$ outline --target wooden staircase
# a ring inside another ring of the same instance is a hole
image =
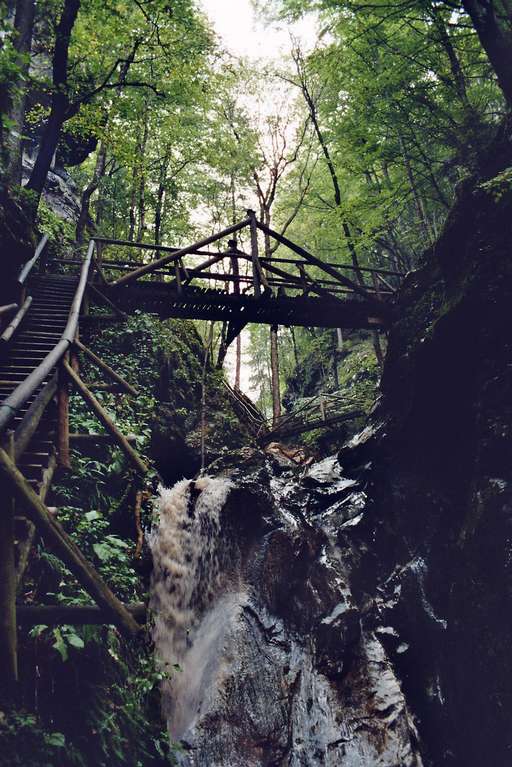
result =
[[[35,275],[31,280],[29,286],[33,301],[16,336],[9,347],[0,351],[0,404],[39,365],[60,339],[66,325],[70,309],[77,286],[78,278],[74,276],[52,275]],[[56,411],[55,406],[52,402],[45,412],[34,434],[19,461],[19,468],[36,492],[45,494],[47,474],[49,470],[53,470],[55,461]],[[53,375],[54,371],[36,390],[26,403],[14,416],[10,428],[16,431],[20,426],[30,407]]]

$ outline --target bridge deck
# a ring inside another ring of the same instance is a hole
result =
[[[325,297],[321,298],[310,296],[263,295],[257,298],[252,295],[243,295],[190,285],[178,292],[175,284],[158,281],[147,281],[116,289],[102,287],[102,291],[122,309],[129,312],[137,308],[154,313],[163,318],[181,318],[268,324],[273,325],[333,328],[382,328],[386,326],[389,307],[383,304],[376,312],[375,302],[367,302],[363,299],[351,297],[340,299]]]

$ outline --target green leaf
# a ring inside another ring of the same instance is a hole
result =
[[[54,732],[45,735],[45,741],[47,745],[52,746],[59,748],[64,748],[66,745],[66,740],[64,734],[58,732]]]
[[[112,551],[111,547],[107,544],[103,543],[95,543],[92,547],[96,555],[101,561],[105,562],[112,558]]]
[[[68,644],[78,649],[83,649],[85,645],[83,640],[78,634],[74,633],[69,633],[66,637]]]
[[[87,512],[86,512],[84,516],[89,521],[93,521],[100,518],[101,516],[98,511],[94,510],[91,511]]]
[[[52,646],[55,648],[60,655],[63,662],[67,661],[69,656],[68,653],[68,649],[67,645],[62,636],[60,629],[53,629],[53,633],[55,640]]]

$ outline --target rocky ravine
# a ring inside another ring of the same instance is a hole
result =
[[[190,613],[182,619],[187,647],[176,660],[182,668],[165,692],[172,734],[184,743],[183,765],[375,765],[449,767],[506,767],[512,759],[512,329],[509,312],[512,305],[512,194],[510,187],[512,144],[509,131],[503,130],[474,178],[466,180],[438,243],[426,254],[424,267],[407,278],[399,296],[381,387],[382,395],[368,427],[333,459],[313,467],[304,475],[253,454],[230,472],[228,502],[202,506],[215,511],[215,529],[205,530],[207,516],[194,513],[197,488],[183,487],[181,493],[193,492],[180,523],[187,534],[198,530],[216,543],[207,560],[192,552],[181,573],[195,572]],[[178,717],[173,707],[185,691],[189,700]],[[157,597],[155,605],[164,622],[172,619]],[[160,566],[156,555],[156,579],[170,576]]]
[[[390,640],[398,653],[407,652],[406,644],[398,642],[393,629],[378,619],[378,609],[359,603],[352,589],[352,571],[356,571],[367,546],[359,531],[365,514],[366,499],[361,484],[343,478],[336,457],[310,467],[304,474],[281,459],[265,459],[254,453],[235,469],[223,471],[224,478],[201,480],[195,485],[185,481],[163,495],[160,530],[153,540],[155,567],[152,604],[156,612],[156,642],[161,655],[171,665],[178,662],[182,671],[173,671],[163,694],[171,735],[183,743],[182,765],[255,765],[332,765],[393,767],[422,765],[415,724],[388,652]]]

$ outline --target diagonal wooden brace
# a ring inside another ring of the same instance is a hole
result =
[[[77,338],[75,337],[74,346],[85,354],[90,360],[123,389],[132,396],[137,396],[137,390],[115,371],[97,355]]]
[[[131,446],[126,438],[113,422],[111,418],[86,385],[65,360],[63,364],[64,369],[79,393],[106,429],[111,435],[131,463],[138,472],[144,475],[148,472],[148,468],[137,453]]]
[[[75,576],[79,582],[99,606],[105,610],[112,620],[125,634],[133,636],[139,632],[140,626],[108,587],[94,567],[88,562],[79,548],[49,512],[47,507],[40,499],[5,451],[0,447],[0,470],[26,513],[38,528],[45,541]]]

